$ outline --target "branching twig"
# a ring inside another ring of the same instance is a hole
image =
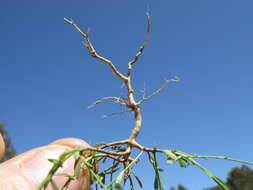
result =
[[[64,21],[69,24],[73,26],[82,36],[84,39],[84,41],[88,50],[91,55],[92,56],[108,64],[112,70],[115,74],[117,76],[122,80],[124,81],[128,80],[126,79],[128,78],[121,73],[120,73],[113,63],[109,60],[101,56],[97,53],[90,40],[87,34],[82,31],[73,21],[66,18],[64,18]]]
[[[89,106],[87,107],[90,108],[91,108],[98,104],[99,104],[107,100],[115,100],[115,103],[118,103],[122,105],[123,106],[128,107],[128,104],[124,102],[126,100],[120,97],[105,97],[103,98],[102,98],[94,102]]]
[[[166,80],[165,79],[165,83],[162,85],[162,87],[157,90],[147,97],[143,97],[139,102],[138,100],[138,105],[139,105],[145,101],[146,101],[152,98],[158,94],[167,87],[168,83],[173,82],[179,82],[180,80],[179,78],[175,77],[174,79]]]

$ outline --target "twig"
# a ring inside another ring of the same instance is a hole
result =
[[[115,102],[120,104],[126,107],[129,105],[124,102],[126,100],[120,97],[105,97],[103,98],[102,98],[94,102],[89,106],[87,107],[90,108],[91,108],[98,104],[103,102],[107,100],[115,100]]]
[[[103,114],[102,118],[106,118],[111,117],[115,115],[124,114],[122,113],[132,112],[132,110],[130,109],[128,110],[126,110],[118,112],[114,112],[110,114],[104,115]]]
[[[66,18],[64,18],[64,21],[69,24],[73,26],[82,36],[84,39],[84,41],[89,52],[93,57],[98,59],[108,64],[116,76],[118,76],[121,80],[126,81],[127,79],[127,77],[120,73],[115,66],[111,61],[101,56],[97,53],[90,40],[86,32],[85,34],[73,21]]]
[[[152,98],[158,94],[167,87],[168,83],[173,82],[179,82],[180,80],[179,78],[175,77],[174,79],[166,80],[165,81],[165,82],[162,86],[162,87],[157,90],[147,97],[143,97],[140,101],[139,100],[137,104],[139,105],[145,101],[146,101]]]
[[[127,76],[129,77],[131,75],[132,67],[133,64],[138,61],[139,57],[140,57],[144,50],[147,45],[150,38],[150,16],[148,12],[146,14],[148,21],[147,31],[145,39],[143,45],[141,46],[140,47],[133,60],[128,63],[128,71]]]

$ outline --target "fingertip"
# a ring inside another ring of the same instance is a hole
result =
[[[50,145],[57,145],[66,146],[72,148],[79,148],[77,147],[87,148],[92,147],[89,144],[81,139],[75,138],[64,138],[57,140],[51,143]]]

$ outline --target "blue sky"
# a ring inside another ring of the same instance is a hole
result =
[[[111,0],[103,1],[95,0],[91,1],[77,0],[72,2],[64,0],[59,1],[9,0],[1,3],[0,12],[1,29],[0,34],[0,121],[7,123],[7,128],[19,153],[64,137],[74,137],[81,138],[92,144],[99,142],[108,142],[128,138],[133,124],[132,115],[128,113],[102,120],[102,115],[122,110],[119,106],[108,103],[99,105],[92,109],[86,109],[89,104],[103,96],[121,96],[124,92],[118,79],[113,76],[110,69],[103,63],[90,57],[81,42],[81,36],[63,21],[64,17],[72,18],[85,31],[89,28],[92,42],[99,53],[112,61],[122,72],[126,71],[128,61],[132,58],[143,41],[146,29],[145,13],[148,4],[151,11],[151,40],[139,62],[135,65],[133,75],[134,86],[137,91],[146,88],[147,93],[151,93],[162,85],[165,78],[180,77],[181,82],[170,84],[166,90],[142,106],[143,112],[143,129],[138,139],[141,144],[169,149],[177,149],[190,153],[213,155],[224,155],[246,160],[253,161],[252,143],[253,81],[253,52],[252,1],[185,0],[175,1],[121,1]],[[215,184],[194,166],[183,170],[176,165],[163,165],[168,171],[163,175],[167,187],[181,183],[191,190],[198,190]],[[201,162],[224,180],[228,171],[239,164],[224,161],[212,160]],[[153,170],[145,166],[137,172],[144,181],[144,189],[152,189]]]

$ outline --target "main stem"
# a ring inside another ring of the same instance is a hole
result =
[[[131,73],[133,64],[138,60],[144,49],[149,38],[150,30],[150,20],[149,15],[147,15],[148,19],[148,25],[147,36],[143,45],[141,46],[134,59],[128,63],[128,71],[126,76],[119,72],[117,68],[115,66],[110,60],[106,59],[98,54],[92,44],[87,34],[83,32],[82,31],[74,22],[64,17],[64,21],[73,26],[82,36],[87,47],[88,51],[93,57],[98,59],[108,64],[109,66],[112,70],[115,75],[124,82],[128,91],[128,100],[129,104],[125,104],[125,106],[129,108],[134,112],[135,120],[135,124],[130,136],[129,139],[130,142],[135,143],[135,139],[136,139],[141,129],[142,121],[141,110],[139,106],[140,103],[135,101],[134,95],[134,91],[131,85]]]
[[[142,121],[141,109],[140,108],[135,100],[134,95],[134,91],[131,85],[131,79],[130,74],[127,78],[127,80],[125,82],[126,88],[127,86],[128,93],[129,107],[133,110],[135,119],[135,124],[133,129],[132,130],[131,134],[129,138],[130,141],[135,142],[135,140],[137,137],[141,129]]]

